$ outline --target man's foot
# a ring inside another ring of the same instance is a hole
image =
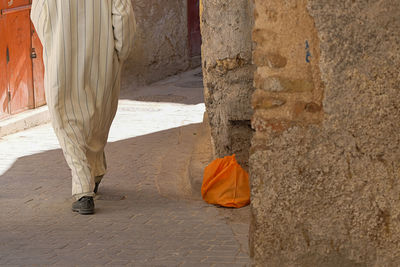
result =
[[[95,184],[94,193],[97,193],[98,191],[98,189],[100,182],[96,182]]]
[[[72,211],[77,212],[79,212],[79,214],[87,215],[92,214],[94,213],[94,209],[95,207],[93,197],[89,196],[85,196],[76,201],[72,204]]]

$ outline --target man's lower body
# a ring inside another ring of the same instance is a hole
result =
[[[94,197],[101,179],[106,172],[107,166],[104,151],[107,142],[109,131],[117,110],[120,87],[120,71],[122,66],[115,55],[112,67],[98,75],[87,75],[86,79],[80,79],[86,75],[82,70],[76,75],[71,75],[72,79],[58,75],[54,75],[46,81],[46,98],[53,127],[72,175],[72,194],[76,201],[73,204],[73,210],[83,214],[92,214],[94,210]],[[67,70],[64,74],[71,74]]]
[[[93,214],[95,209],[94,200],[94,195],[98,192],[99,186],[106,171],[107,167],[105,156],[103,151],[90,156],[91,153],[87,153],[87,161],[82,161],[79,165],[77,160],[74,160],[74,156],[69,155],[70,166],[72,173],[72,193],[75,200],[72,205],[72,210],[81,214],[87,215],[88,214]],[[89,169],[91,172],[85,172],[85,169]]]
[[[107,167],[104,149],[107,142],[109,131],[115,112],[110,112],[107,117],[101,118],[105,121],[100,120],[99,124],[93,127],[88,123],[77,123],[69,118],[62,124],[53,125],[56,134],[68,165],[70,167],[72,176],[72,194],[75,201],[72,205],[72,210],[81,214],[94,214],[94,202],[93,198],[99,187],[101,180],[106,173]],[[61,121],[56,119],[55,121]]]

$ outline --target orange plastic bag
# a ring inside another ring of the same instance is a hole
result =
[[[217,159],[212,162],[205,168],[203,182],[201,191],[203,199],[208,203],[228,207],[240,208],[249,204],[250,202],[250,193],[249,178],[248,174],[237,162],[234,155]]]

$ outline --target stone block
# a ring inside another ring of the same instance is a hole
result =
[[[276,69],[283,68],[287,65],[287,59],[283,56],[278,53],[269,52],[265,52],[258,49],[254,51],[253,58],[253,62],[258,66],[267,66],[270,68]]]
[[[286,77],[278,76],[272,76],[265,78],[258,76],[255,80],[255,84],[257,88],[268,91],[277,92],[291,92],[295,93],[302,92],[308,92],[313,91],[315,87],[313,80],[297,79],[291,79]]]
[[[278,34],[272,30],[261,28],[257,28],[252,31],[252,40],[255,42],[256,46],[262,48],[267,46],[269,42],[273,42],[277,40],[278,40]]]
[[[249,64],[246,60],[240,57],[240,55],[236,55],[236,57],[232,58],[227,58],[219,60],[216,60],[216,67],[221,73],[225,73],[228,71],[230,71],[241,67],[245,65],[245,64]]]
[[[274,97],[269,94],[266,94],[265,91],[260,90],[256,90],[253,95],[252,99],[252,103],[253,109],[268,109],[280,107],[286,103],[286,101],[284,98]]]

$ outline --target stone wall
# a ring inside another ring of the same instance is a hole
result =
[[[205,90],[205,101],[210,122],[215,156],[220,157],[236,153],[238,161],[247,169],[248,163],[248,156],[252,131],[250,122],[252,114],[250,100],[253,89],[253,76],[254,68],[252,64],[252,43],[251,36],[252,22],[251,18],[252,9],[250,0],[202,0],[201,21],[201,27],[203,43],[202,48],[202,61]]]
[[[257,266],[400,266],[400,43],[400,2],[388,0],[375,1],[275,0],[254,0],[255,18],[253,38],[257,45],[254,51],[254,61],[257,66],[255,77],[256,90],[251,101],[255,111],[252,123],[256,131],[252,144],[250,163],[252,190],[252,215],[251,246],[253,262]]]
[[[190,67],[188,40],[187,5],[187,0],[132,0],[137,23],[137,29],[136,38],[133,51],[130,58],[126,62],[124,66],[124,87],[133,84],[147,84],[164,78],[171,75],[184,71]]]

